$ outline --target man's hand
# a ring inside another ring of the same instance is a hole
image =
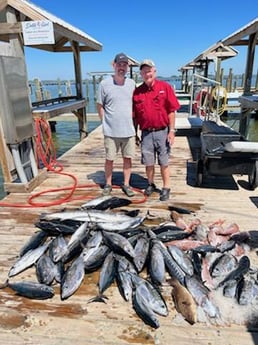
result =
[[[137,134],[135,137],[135,142],[137,146],[140,146],[141,140],[139,136]]]

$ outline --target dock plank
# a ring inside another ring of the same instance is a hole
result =
[[[126,344],[149,344],[162,345],[175,343],[182,345],[191,343],[201,345],[252,345],[258,343],[257,327],[231,323],[226,326],[210,325],[200,322],[190,325],[178,316],[171,295],[171,286],[164,286],[162,293],[169,307],[169,316],[159,317],[160,327],[156,330],[144,324],[135,313],[130,302],[123,301],[115,283],[104,292],[108,298],[106,303],[87,303],[91,298],[96,296],[98,292],[97,284],[99,275],[99,271],[86,275],[83,283],[77,292],[67,300],[61,302],[59,286],[55,286],[55,296],[51,299],[43,301],[30,300],[16,295],[10,288],[0,289],[0,331],[1,343],[5,344],[64,345],[74,343],[78,345],[93,344],[119,345]],[[151,213],[159,219],[170,219],[169,205],[187,208],[195,213],[183,216],[187,223],[198,217],[204,223],[208,224],[222,218],[226,224],[237,223],[242,231],[257,230],[258,219],[257,204],[258,194],[257,190],[252,191],[247,188],[247,176],[234,176],[230,178],[207,178],[204,182],[204,187],[198,188],[193,185],[194,165],[188,137],[177,135],[171,157],[171,178],[172,192],[170,200],[161,203],[155,193],[146,202],[140,192],[132,199],[133,203],[127,209],[140,209],[141,214]],[[76,176],[79,188],[74,192],[74,197],[84,198],[52,206],[32,207],[28,204],[28,198],[32,195],[55,188],[71,187],[73,182],[71,177],[49,171],[45,180],[30,193],[10,193],[2,201],[11,205],[7,207],[0,207],[1,230],[0,239],[0,283],[6,282],[10,267],[14,263],[21,248],[37,229],[35,223],[43,212],[52,212],[66,208],[75,208],[91,198],[102,195],[99,185],[104,183],[104,155],[102,131],[101,125],[84,139],[61,157],[58,161],[64,168],[63,172]],[[140,153],[138,148],[133,165],[131,184],[136,189],[144,189],[146,182],[144,168],[140,163]],[[113,185],[120,185],[122,181],[122,160],[119,155],[114,166]],[[46,203],[57,200],[57,197],[67,195],[68,191],[57,193],[48,193],[34,199],[34,202]],[[35,268],[33,267],[19,274],[14,280],[22,279],[35,281]],[[117,187],[112,194],[124,197],[122,191]],[[156,185],[161,187],[161,178],[157,169]],[[255,251],[252,257],[254,264],[258,265]],[[17,202],[28,207],[13,207]]]

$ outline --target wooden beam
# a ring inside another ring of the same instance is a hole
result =
[[[0,23],[0,37],[1,35],[12,34],[18,34],[22,32],[22,30],[21,23]]]
[[[0,5],[0,12],[4,10],[5,9],[7,5],[7,1],[5,0],[1,0]]]
[[[10,172],[11,168],[10,169],[11,164],[14,166],[13,161],[11,163],[10,158],[11,159],[8,148],[7,147],[5,142],[5,138],[2,125],[2,123],[0,120],[0,159],[3,176],[5,182],[10,183],[12,182],[12,176]]]
[[[258,30],[258,20],[255,21],[255,22],[239,30],[231,35],[227,38],[222,41],[224,45],[248,45],[248,39],[245,39],[245,37],[247,37],[253,34],[255,34]]]

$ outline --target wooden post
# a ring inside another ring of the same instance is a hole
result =
[[[241,87],[243,90],[244,86],[245,80],[245,75],[243,72],[241,80]]]
[[[222,86],[224,75],[224,70],[225,69],[221,68],[220,75],[220,80],[219,80]]]
[[[57,79],[58,93],[58,97],[62,97],[62,95],[61,82],[60,78]]]
[[[94,74],[93,76],[93,89],[94,103],[96,100],[96,78]]]
[[[10,172],[12,168],[14,168],[13,160],[11,156],[10,152],[6,145],[4,138],[4,134],[1,121],[0,122],[0,157],[1,165],[3,176],[5,182],[10,183],[12,182],[12,176]],[[9,160],[8,158],[9,156]]]
[[[232,80],[233,76],[232,69],[231,67],[229,70],[229,90],[227,91],[231,92],[232,90]]]
[[[81,69],[80,50],[78,42],[73,41],[72,44],[73,54],[74,58],[75,78],[76,86],[75,84],[76,90],[76,95],[78,99],[81,99],[83,94],[82,91],[82,82]],[[87,128],[87,124],[86,109],[85,107],[80,109],[76,112],[76,115],[78,119],[79,130],[80,134],[80,138],[81,140],[86,137],[87,137],[88,133]]]
[[[72,92],[71,94],[71,85],[70,80],[68,80],[65,85],[66,85],[66,94],[67,96],[71,96]]]
[[[90,98],[89,97],[89,81],[87,78],[85,82],[86,94],[86,100],[88,104]]]
[[[258,33],[254,33],[249,36],[249,40],[247,58],[245,74],[245,78],[244,89],[243,95],[247,96],[252,94],[251,91],[251,82],[253,66],[254,63],[255,49],[257,38]],[[248,109],[241,106],[241,115],[239,129],[240,127],[240,133],[245,137],[247,136],[251,113],[252,109]]]

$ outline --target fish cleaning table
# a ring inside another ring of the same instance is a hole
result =
[[[258,186],[258,166],[257,162],[258,158],[258,143],[253,142],[249,142],[243,138],[239,132],[233,130],[229,127],[215,123],[217,122],[209,121],[204,121],[202,127],[202,131],[200,136],[201,140],[201,152],[200,157],[197,161],[196,178],[196,185],[199,186],[203,183],[203,175],[206,173],[213,175],[234,175],[232,174],[248,175],[249,187],[253,190]]]

